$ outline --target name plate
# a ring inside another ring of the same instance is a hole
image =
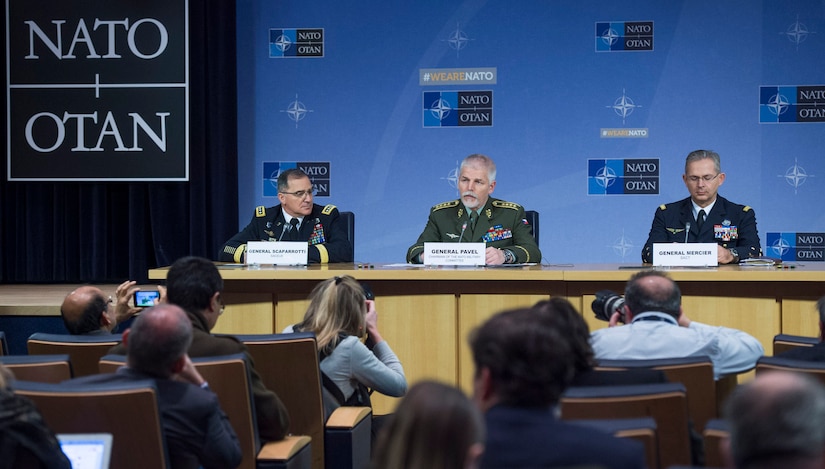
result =
[[[246,264],[305,265],[308,263],[308,243],[297,241],[251,241],[247,243],[246,254]]]
[[[485,253],[486,247],[486,243],[424,243],[424,265],[432,265],[441,266],[445,265],[460,266],[481,266],[486,264],[486,257]]]
[[[653,243],[653,262],[654,266],[688,266],[697,267],[718,266],[718,257],[717,259],[718,245],[715,243]]]

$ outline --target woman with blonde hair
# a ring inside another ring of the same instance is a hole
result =
[[[421,381],[412,386],[409,392],[400,402],[390,420],[379,435],[373,461],[373,468],[440,469],[468,469],[477,467],[483,450],[484,424],[479,409],[457,388],[436,381]]]
[[[286,329],[285,332],[294,331],[311,332],[315,334],[321,360],[320,365],[324,381],[324,404],[327,417],[336,407],[344,405],[370,406],[367,388],[389,396],[400,397],[406,392],[407,383],[401,363],[379,331],[375,301],[367,298],[363,288],[352,276],[337,276],[317,284],[310,295],[311,302],[302,322]],[[362,343],[360,339],[366,335],[366,340]]]

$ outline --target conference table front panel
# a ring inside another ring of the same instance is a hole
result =
[[[243,334],[279,332],[302,319],[309,302],[309,294],[319,282],[337,275],[350,275],[370,286],[375,293],[379,330],[400,358],[410,384],[423,379],[434,379],[458,385],[466,392],[471,392],[474,366],[467,339],[472,330],[492,315],[505,309],[525,307],[552,296],[566,297],[582,313],[592,330],[608,326],[606,322],[595,319],[590,307],[596,291],[610,289],[622,295],[626,279],[639,269],[617,264],[603,264],[486,268],[437,268],[385,265],[332,264],[306,267],[219,267],[225,282],[224,299],[227,307],[213,332]],[[818,336],[818,318],[815,311],[815,301],[825,293],[825,265],[807,264],[793,269],[727,266],[705,269],[666,269],[682,290],[684,312],[694,321],[740,329],[754,335],[771,355],[773,337],[780,332],[808,336]],[[392,412],[397,399],[373,394],[373,402],[376,414]],[[167,268],[150,270],[150,279],[164,279]]]

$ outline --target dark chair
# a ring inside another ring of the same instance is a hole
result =
[[[83,336],[76,335],[41,333],[34,333],[28,338],[27,345],[29,355],[44,354],[69,354],[74,378],[98,373],[98,362],[101,357],[107,354],[109,349],[121,342],[121,334]]]
[[[819,338],[785,334],[779,334],[773,337],[773,355],[775,356],[789,350],[800,347],[812,347],[820,342]]]
[[[525,213],[526,218],[532,228],[532,233],[537,245],[539,242],[539,212],[532,210],[526,210]]]
[[[798,360],[775,357],[764,356],[757,361],[756,368],[756,375],[773,370],[791,371],[806,374],[819,381],[825,385],[825,362]]]
[[[617,419],[651,417],[656,421],[659,462],[658,467],[664,468],[674,465],[691,463],[691,456],[688,427],[687,393],[682,383],[663,383],[628,386],[607,386],[573,387],[567,389],[563,395],[560,403],[561,415],[564,420],[595,419]]]
[[[291,435],[280,441],[260,444],[254,410],[254,403],[251,390],[249,368],[243,353],[225,356],[201,357],[192,359],[194,365],[218,398],[222,409],[229,419],[241,445],[243,458],[239,469],[295,469],[300,468],[305,469],[311,467],[311,452],[310,437],[301,435]],[[99,360],[100,373],[115,372],[119,367],[125,365],[125,355],[106,355]]]
[[[276,392],[288,410],[291,422],[289,429],[293,432],[312,437],[313,469],[365,467],[369,464],[370,453],[371,409],[367,407],[340,407],[325,421],[318,352],[314,333],[299,333],[252,335],[236,335],[246,345],[255,363],[255,367],[266,387]]]
[[[5,367],[13,372],[16,380],[32,381],[50,383],[58,383],[72,378],[72,372],[69,355],[65,354],[59,355],[8,355],[0,356],[0,361]]]
[[[73,385],[16,381],[15,393],[31,399],[39,410],[48,426],[56,433],[111,433],[113,437],[113,446],[111,458],[111,467],[121,469],[165,468],[170,466],[162,430],[158,407],[156,386],[151,379],[127,384],[119,383],[115,384]]]
[[[347,211],[340,211],[339,214],[341,223],[342,221],[346,229],[347,237],[354,249],[355,245],[355,216],[353,212]]]
[[[668,381],[682,383],[687,390],[689,415],[693,422],[697,432],[701,433],[707,421],[718,417],[718,404],[716,383],[714,379],[713,363],[708,356],[642,360],[601,360],[595,369],[623,369],[646,368],[660,370],[666,374]]]
[[[4,332],[0,330],[0,356],[9,354],[8,346],[6,337]]]
[[[705,466],[710,467],[726,467],[725,459],[721,450],[721,443],[729,438],[729,429],[726,421],[722,419],[713,419],[708,422],[703,433],[703,437],[705,453]]]
[[[644,445],[647,468],[654,468],[658,466],[658,444],[655,420],[651,417],[643,417],[641,418],[614,419],[572,420],[568,422],[599,429],[616,437],[621,438],[629,438],[640,442]]]

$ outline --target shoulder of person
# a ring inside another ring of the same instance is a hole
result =
[[[506,201],[495,199],[497,200],[492,200],[491,205],[495,208],[509,209],[514,210],[518,210],[522,209],[522,205],[512,202]]]
[[[431,212],[436,212],[444,209],[453,208],[458,206],[460,202],[458,199],[450,201],[444,202],[443,202],[439,204],[435,205],[431,208]]]
[[[320,209],[320,213],[327,216],[332,215],[337,209],[336,205],[330,204],[328,204],[322,207],[319,204],[318,207],[322,209]]]
[[[254,208],[254,218],[262,218],[267,216],[267,213],[272,214],[277,212],[276,210],[279,206],[268,207],[261,205]]]
[[[690,197],[688,197],[678,201],[665,204],[658,205],[658,210],[663,211],[670,209],[676,209],[681,207],[686,204],[690,204]]]
[[[750,206],[746,205],[742,205],[737,203],[732,202],[722,196],[718,196],[719,201],[723,202],[732,211],[736,211],[749,212],[753,210]]]

